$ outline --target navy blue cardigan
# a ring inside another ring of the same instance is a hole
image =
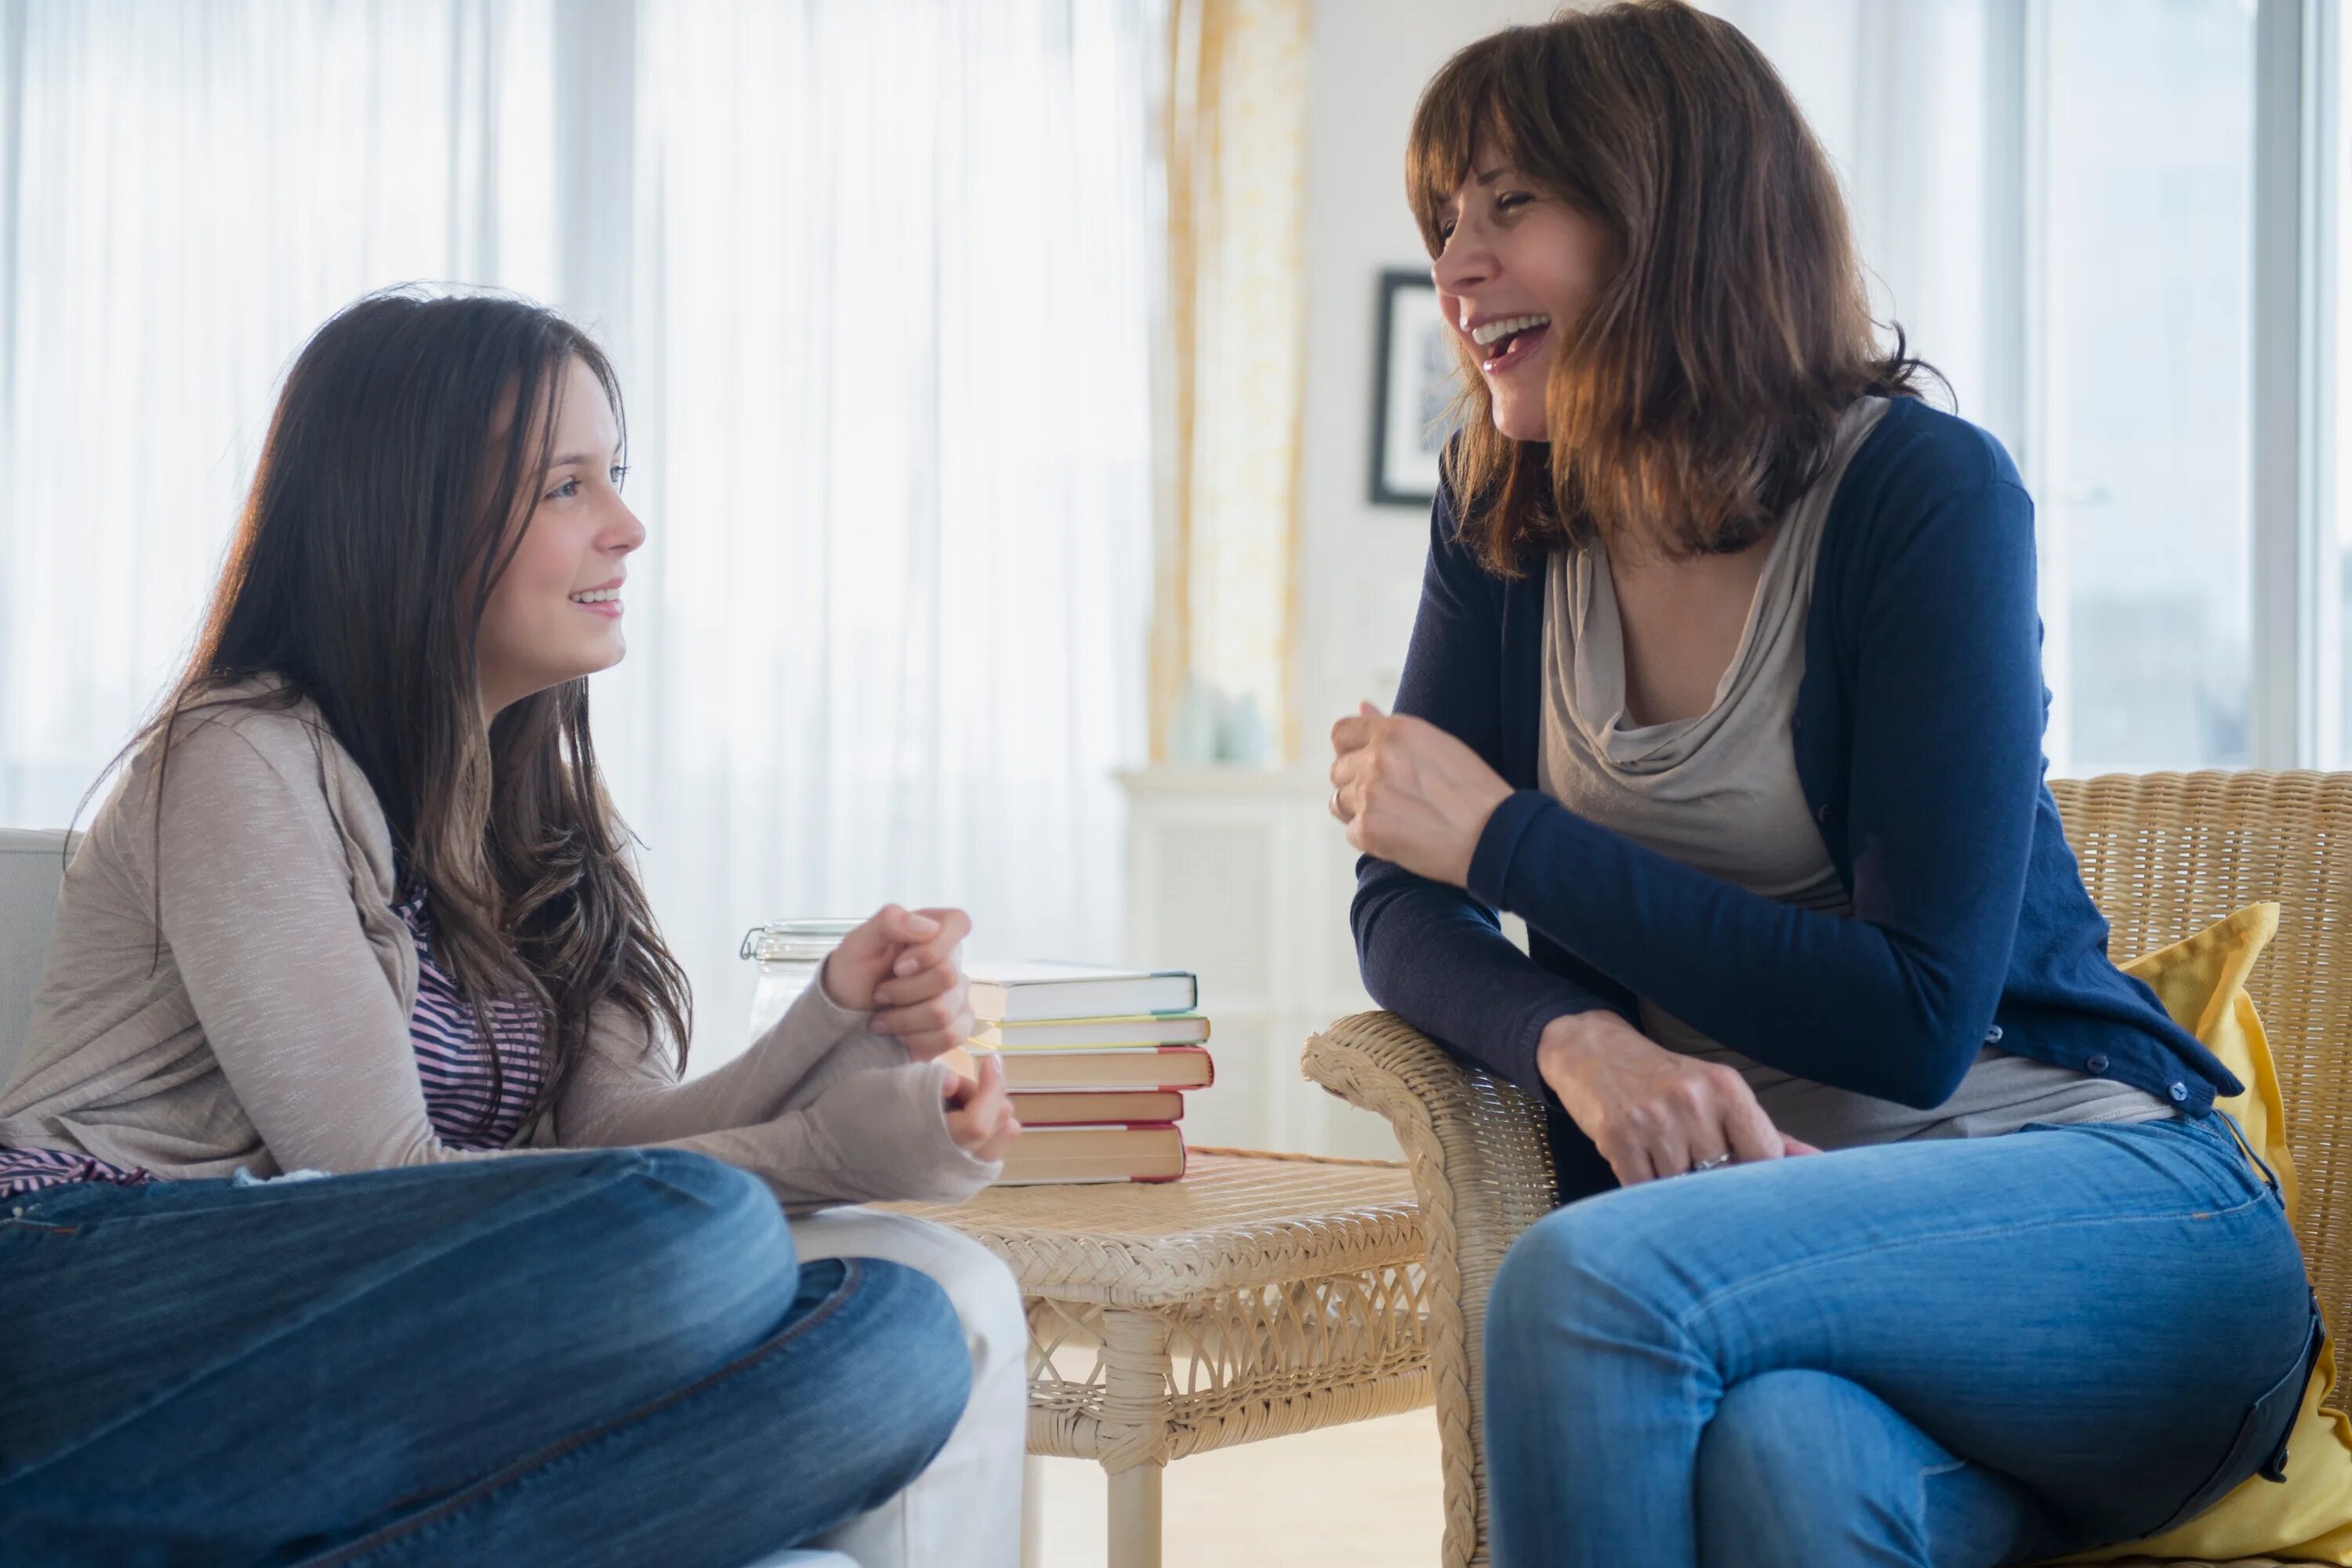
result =
[[[2048,694],[2042,682],[2032,504],[2004,451],[1978,427],[1915,401],[1896,400],[1850,464],[1832,502],[1816,570],[1792,738],[1801,784],[1853,908],[1853,919],[1793,908],[1690,868],[1577,816],[1537,789],[1545,584],[1540,568],[1509,580],[1487,573],[1457,534],[1450,496],[1438,497],[1423,590],[1396,706],[1463,739],[1515,788],[1483,829],[1464,891],[1366,856],[1351,915],[1366,988],[1381,1004],[1476,1062],[1540,1095],[1535,1056],[1540,1030],[1553,1017],[1605,1006],[1633,1019],[1638,994],[1757,1062],[1822,1083],[1926,1110],[1946,1101],[1985,1044],[2137,1086],[2200,1116],[2238,1081],[2106,955],[2107,925],[2087,896],[2043,777]],[[1495,910],[1517,912],[1529,927],[1529,955],[1501,935]]]

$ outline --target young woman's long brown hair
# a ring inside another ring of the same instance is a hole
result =
[[[572,359],[591,367],[620,420],[620,391],[606,356],[583,331],[553,312],[515,298],[394,290],[364,297],[320,328],[291,367],[201,634],[184,674],[127,752],[160,736],[158,792],[168,786],[170,740],[184,715],[221,703],[225,690],[266,677],[284,684],[266,703],[289,708],[307,697],[373,786],[401,865],[429,891],[438,955],[473,1003],[482,1040],[495,1042],[487,1010],[491,1001],[516,1000],[538,1011],[546,1054],[543,1100],[583,1047],[591,1012],[610,1002],[671,1042],[682,1068],[690,1028],[689,983],[662,940],[626,855],[626,835],[602,783],[590,736],[587,681],[577,679],[512,703],[484,726],[475,634],[498,578],[518,545],[551,455],[554,407]],[[490,1108],[499,1103],[505,1067],[495,1058]]]
[[[1906,354],[1899,330],[1891,354],[1879,346],[1842,196],[1825,155],[1771,65],[1737,28],[1676,0],[1634,0],[1496,33],[1457,52],[1423,92],[1408,142],[1407,193],[1433,258],[1443,251],[1442,217],[1482,144],[1600,224],[1614,242],[1616,268],[1582,318],[1564,328],[1547,391],[1548,443],[1516,442],[1496,430],[1475,355],[1462,344],[1464,390],[1445,471],[1466,531],[1489,569],[1516,574],[1529,550],[1626,532],[1683,554],[1735,552],[1755,542],[1822,472],[1841,409],[1862,395],[1916,395],[1929,369]]]

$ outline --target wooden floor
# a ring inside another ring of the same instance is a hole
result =
[[[1170,1466],[1163,1485],[1165,1568],[1231,1568],[1239,1564],[1309,1568],[1427,1568],[1436,1561],[1443,1525],[1438,1447],[1433,1411],[1423,1410],[1194,1456]],[[1106,1552],[1106,1479],[1100,1468],[1080,1460],[1045,1459],[1044,1469],[1042,1568],[1102,1568]]]

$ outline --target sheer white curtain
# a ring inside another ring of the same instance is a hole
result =
[[[58,824],[163,685],[188,642],[289,356],[326,314],[367,289],[417,278],[511,287],[573,310],[609,341],[632,404],[632,493],[651,534],[631,574],[628,662],[595,683],[598,741],[625,812],[644,838],[655,903],[698,988],[706,1063],[736,1049],[751,983],[733,949],[746,925],[781,914],[856,913],[887,898],[969,904],[991,950],[1108,955],[1116,947],[1120,855],[1113,766],[1140,757],[1150,502],[1150,338],[1158,216],[1147,136],[1159,26],[1151,5],[1070,0],[0,0],[0,822]]]
[[[277,380],[307,335],[331,310],[371,287],[406,279],[465,279],[544,289],[552,281],[543,182],[526,172],[547,160],[551,121],[496,108],[546,100],[545,50],[516,45],[546,7],[253,0],[187,6],[141,0],[11,4],[0,16],[0,812],[10,824],[59,824],[161,687],[188,642],[263,437]]]
[[[1114,767],[1141,756],[1150,483],[1150,341],[1154,226],[1147,132],[1153,29],[1140,6],[992,0],[856,0],[786,5],[658,0],[640,18],[637,265],[625,374],[640,386],[631,477],[653,537],[632,575],[633,659],[597,683],[598,731],[622,805],[648,842],[654,897],[708,1006],[741,1018],[750,994],[732,946],[753,916],[863,912],[887,899],[960,902],[973,910],[986,951],[1115,957],[1122,857]],[[698,961],[729,954],[723,984]]]

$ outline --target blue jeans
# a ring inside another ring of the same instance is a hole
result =
[[[1527,1232],[1501,1264],[1486,1315],[1486,1438],[1496,1568],[1898,1564],[1974,1568],[2149,1535],[2191,1516],[2265,1465],[2277,1465],[2316,1349],[2317,1318],[2295,1240],[2267,1176],[2242,1152],[2225,1117],[2116,1126],[2037,1127],[1986,1140],[1897,1143],[1696,1173],[1588,1198],[1556,1211]]]
[[[896,1493],[930,1460],[962,1411],[971,1374],[961,1328],[943,1293],[919,1272],[865,1259],[797,1265],[782,1212],[754,1177],[698,1155],[662,1150],[614,1150],[268,1183],[74,1184],[0,1205],[0,1560],[12,1564],[280,1563],[738,1564],[817,1534]]]

